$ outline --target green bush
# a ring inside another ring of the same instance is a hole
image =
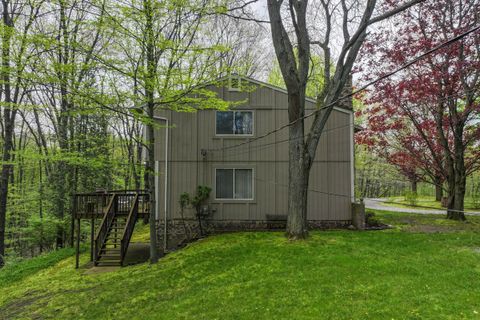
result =
[[[472,195],[471,195],[473,207],[476,208],[480,208],[480,184],[478,185],[474,185]]]

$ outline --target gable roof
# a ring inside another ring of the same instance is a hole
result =
[[[256,84],[260,86],[272,89],[272,90],[286,94],[288,94],[287,90],[283,88],[266,82],[260,81],[250,77],[238,75],[239,74],[234,74],[232,75],[239,78],[242,80],[248,81],[248,82]],[[337,111],[350,114],[351,112],[352,114],[354,110],[341,107],[334,106],[336,107],[332,108]],[[305,100],[312,103],[317,103],[316,99],[307,96]],[[219,81],[223,81],[228,80],[230,76],[225,76],[219,79],[217,80]]]

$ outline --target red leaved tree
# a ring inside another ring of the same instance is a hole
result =
[[[480,116],[480,36],[477,32],[438,51],[388,81],[380,82],[367,96],[369,127],[360,139],[372,144],[378,143],[389,158],[397,152],[408,154],[409,163],[416,163],[418,172],[425,173],[438,186],[444,179],[447,183],[448,201],[448,218],[464,220],[464,201],[466,186],[466,177],[479,166]],[[426,1],[398,15],[392,25],[385,26],[376,31],[364,46],[362,62],[359,69],[367,79],[379,76],[407,62],[413,57],[471,29],[480,23],[480,0],[455,1],[451,0]],[[393,6],[395,1],[388,0],[385,5]]]

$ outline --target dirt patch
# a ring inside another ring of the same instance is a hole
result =
[[[92,290],[96,287],[90,287],[92,288],[72,289],[64,290],[53,293],[49,293],[37,290],[31,291],[26,292],[24,298],[16,299],[7,304],[2,308],[0,308],[0,320],[7,320],[20,318],[37,319],[35,320],[44,319],[44,317],[35,312],[28,313],[28,307],[35,305],[36,309],[41,309],[46,306],[51,299],[57,295],[62,295],[68,293],[77,293]]]
[[[457,229],[453,228],[450,226],[430,225],[415,225],[407,227],[407,230],[411,232],[428,233],[445,233],[458,231]]]
[[[3,308],[0,309],[0,319],[3,320],[19,318],[31,305],[36,304],[41,307],[46,305],[49,298],[53,296],[52,294],[48,293],[39,294],[39,291],[30,291],[25,294],[26,297],[19,299],[17,299],[9,303]],[[28,318],[33,319],[42,319],[44,318],[37,314],[30,314]],[[41,303],[40,300],[44,300]]]
[[[83,274],[88,275],[100,274],[105,273],[113,272],[117,271],[122,267],[118,266],[92,266],[83,273]]]
[[[383,230],[392,228],[392,226],[385,224],[381,222],[375,217],[375,213],[371,212],[366,212],[365,217],[365,230]]]
[[[416,224],[416,220],[412,218],[403,218],[399,220],[400,223],[405,224],[413,225]]]

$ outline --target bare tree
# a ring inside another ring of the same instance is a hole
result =
[[[224,46],[227,49],[218,53],[218,69],[224,72],[239,74],[245,76],[258,78],[264,76],[268,71],[269,61],[273,53],[270,49],[270,42],[268,38],[268,31],[264,26],[252,21],[246,21],[222,15],[215,15],[205,24],[207,29],[205,36],[212,45]]]
[[[289,140],[289,185],[287,235],[291,239],[301,239],[308,235],[306,219],[307,215],[307,193],[310,169],[314,159],[319,141],[327,121],[345,86],[349,80],[353,64],[366,37],[368,27],[410,7],[423,0],[409,1],[392,10],[374,16],[377,0],[368,0],[363,6],[360,0],[346,1],[320,0],[309,5],[308,0],[267,0],[273,42],[276,55],[288,93]],[[324,86],[317,98],[317,110],[309,131],[305,133],[305,98],[312,45],[318,46],[323,53],[324,63]],[[340,33],[343,37],[332,75],[331,63],[334,61],[332,39],[335,34],[337,20],[340,22]]]

